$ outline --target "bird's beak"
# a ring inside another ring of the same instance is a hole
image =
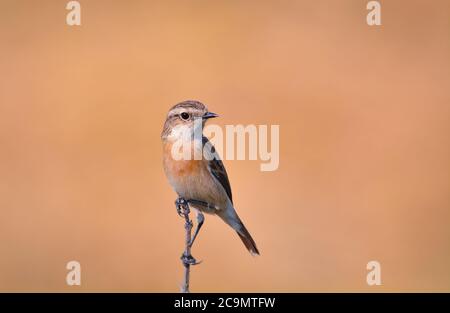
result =
[[[208,112],[204,114],[202,118],[204,119],[208,119],[218,117],[219,115],[215,113],[211,112]]]

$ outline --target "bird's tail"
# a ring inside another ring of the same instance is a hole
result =
[[[260,255],[259,251],[254,240],[233,208],[231,206],[221,214],[219,212],[218,215],[229,225],[236,231],[242,241],[249,252],[253,255]]]
[[[241,222],[242,227],[241,229],[236,231],[245,246],[252,255],[258,255],[260,254],[258,249],[254,240],[248,231],[245,227],[243,223]]]

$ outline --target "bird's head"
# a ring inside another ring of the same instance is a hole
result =
[[[188,100],[177,104],[170,109],[167,116],[162,134],[163,139],[169,138],[178,139],[182,136],[193,136],[196,129],[200,127],[202,128],[208,119],[217,117],[219,115],[208,111],[207,107],[202,103],[198,101]]]

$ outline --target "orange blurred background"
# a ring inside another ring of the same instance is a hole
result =
[[[175,196],[162,171],[160,133],[168,109],[180,100],[199,99],[221,116],[217,124],[280,124],[280,168],[275,172],[260,172],[259,161],[225,161],[237,210],[256,240],[263,255],[251,258],[235,233],[216,217],[208,216],[192,254],[204,262],[192,270],[191,290],[196,291],[450,291],[450,1],[382,1],[382,27],[369,27],[366,23],[366,1],[267,1],[259,0],[123,1],[101,0],[80,1],[82,26],[66,26],[66,1],[0,0],[0,291],[147,291],[178,292],[182,277],[183,221],[177,216],[174,205]],[[66,263],[72,260],[81,262],[82,287],[66,286]],[[373,259],[381,263],[382,286],[369,287],[366,282],[366,264]]]

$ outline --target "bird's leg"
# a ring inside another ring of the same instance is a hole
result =
[[[190,246],[192,246],[203,224],[205,219],[204,216],[200,210],[197,210],[197,226],[194,232],[194,234],[190,244]],[[193,199],[188,199],[190,200],[187,200],[189,204],[192,204],[197,207],[202,208],[205,210],[215,209],[215,207],[206,202]]]
[[[197,209],[197,225],[192,238],[189,244],[189,245],[191,248],[193,244],[203,224],[205,219],[203,214],[199,211]]]

